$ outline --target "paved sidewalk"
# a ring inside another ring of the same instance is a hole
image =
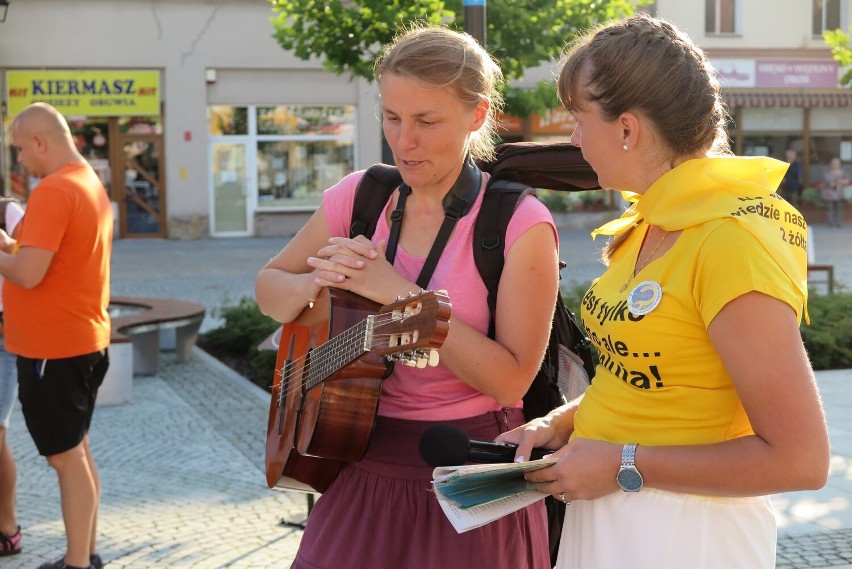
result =
[[[97,407],[89,437],[101,474],[103,491],[99,519],[99,550],[109,568],[187,567],[208,568],[228,567],[241,568],[284,567],[292,560],[302,531],[280,525],[281,519],[300,521],[306,517],[305,495],[267,489],[263,466],[268,398],[264,392],[196,347],[189,362],[180,365],[166,354],[159,376],[135,378],[132,404]],[[12,417],[9,441],[18,464],[18,517],[24,533],[24,553],[0,561],[2,569],[33,568],[64,553],[65,543],[56,476],[36,450],[27,433],[18,408]]]
[[[104,486],[99,519],[99,548],[108,568],[174,567],[179,568],[247,568],[288,567],[298,546],[301,530],[280,524],[281,520],[300,521],[307,515],[305,495],[266,488],[263,465],[269,396],[264,392],[196,347],[189,362],[178,363],[166,352],[158,376],[134,378],[132,403],[97,408],[90,435]],[[259,267],[282,247],[283,239],[231,239],[192,241],[117,241],[113,258],[113,294],[174,297],[204,303],[210,310],[253,294],[254,277]],[[780,531],[777,568],[852,567],[852,369],[817,373],[827,410],[833,453],[831,480],[823,490],[776,495]],[[18,462],[18,516],[24,532],[24,554],[0,560],[1,569],[33,568],[64,553],[64,535],[55,474],[37,454],[16,407],[7,438]],[[852,280],[852,229],[815,228],[817,262],[835,263],[838,278],[849,288]],[[593,278],[600,269],[586,230],[567,230],[563,235],[563,259],[568,260],[572,279],[580,282]],[[204,330],[220,325],[215,314],[205,321]]]

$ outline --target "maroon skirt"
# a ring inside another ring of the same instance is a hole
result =
[[[419,437],[428,427],[440,423],[451,423],[465,429],[473,440],[490,441],[507,428],[506,418],[502,411],[465,419],[439,422],[411,421],[379,417],[367,454],[362,461],[345,465],[338,478],[317,501],[311,513],[292,569],[394,568],[477,569],[550,569],[545,505],[540,502],[481,527],[458,534],[446,518],[431,488],[433,468],[425,464],[419,456]],[[523,423],[521,409],[509,410],[508,425],[511,429]]]

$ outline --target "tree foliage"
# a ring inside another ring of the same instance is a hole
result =
[[[852,87],[852,42],[850,42],[850,35],[839,29],[824,31],[823,36],[826,43],[831,49],[834,58],[844,71],[839,82],[843,85]],[[852,26],[850,26],[850,32],[852,32]]]
[[[325,68],[338,74],[348,73],[352,76],[373,80],[373,63],[382,46],[390,42],[396,34],[414,22],[441,24],[457,30],[464,30],[464,11],[462,0],[268,0],[273,8],[274,36],[280,45],[302,59],[320,57]],[[525,70],[559,57],[567,42],[571,41],[580,30],[633,13],[637,0],[488,0],[486,11],[486,47],[498,61],[507,80],[522,78]],[[519,92],[507,97],[507,111],[520,116],[556,106],[556,98],[543,96],[540,86],[527,93]]]

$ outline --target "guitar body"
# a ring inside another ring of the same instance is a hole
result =
[[[266,476],[268,486],[323,493],[336,478],[344,462],[360,461],[366,452],[374,426],[381,390],[381,384],[388,371],[386,356],[414,350],[423,358],[422,348],[437,348],[444,340],[448,327],[450,304],[446,297],[429,299],[435,306],[424,312],[424,301],[419,297],[384,307],[355,294],[337,289],[326,289],[311,308],[306,308],[295,321],[284,326],[278,352],[272,390],[266,445]]]

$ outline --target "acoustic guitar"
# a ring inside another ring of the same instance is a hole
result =
[[[322,493],[332,484],[344,462],[360,461],[366,452],[375,422],[382,382],[390,372],[390,361],[421,367],[438,364],[437,351],[448,333],[451,304],[444,292],[426,292],[383,306],[348,291],[328,288],[312,306],[304,310],[294,322],[285,325],[282,330],[273,382],[266,442],[266,476],[269,487]]]

